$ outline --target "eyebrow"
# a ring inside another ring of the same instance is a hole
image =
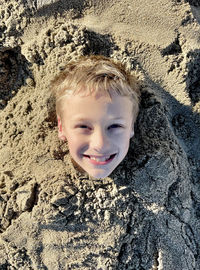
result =
[[[118,117],[114,118],[109,119],[113,121],[118,120],[124,120],[124,118],[122,117]]]
[[[89,121],[92,119],[89,119],[81,117],[80,118],[78,117],[73,120],[75,121]],[[108,119],[113,121],[118,120],[122,120],[125,118],[121,117],[118,117],[114,118]]]

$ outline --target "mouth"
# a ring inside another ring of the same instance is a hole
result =
[[[88,155],[83,155],[84,157],[88,158],[91,163],[97,165],[103,165],[107,164],[113,160],[116,155],[116,154],[116,153],[109,156],[101,156],[103,157],[98,156]]]

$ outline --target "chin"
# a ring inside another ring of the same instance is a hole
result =
[[[112,172],[113,171],[108,171],[110,172],[87,172],[89,175],[90,176],[96,179],[100,179],[108,177]]]

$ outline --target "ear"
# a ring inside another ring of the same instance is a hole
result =
[[[133,127],[130,134],[130,140],[134,135],[134,127]]]
[[[64,140],[66,140],[66,136],[64,135],[63,128],[60,116],[57,115],[58,127],[58,135],[59,139],[66,141]]]

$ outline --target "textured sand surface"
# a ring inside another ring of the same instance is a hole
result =
[[[200,25],[200,1],[166,0],[121,0],[117,1],[93,0],[62,1],[0,0],[0,203],[0,270],[56,269],[121,270],[200,270]],[[67,146],[58,140],[54,104],[48,89],[50,80],[65,66],[68,61],[81,55],[102,54],[123,61],[143,81],[141,107],[130,149],[126,158],[107,179],[99,180],[89,179],[87,175],[76,172],[71,163]]]

